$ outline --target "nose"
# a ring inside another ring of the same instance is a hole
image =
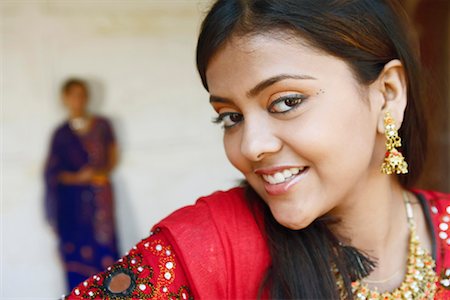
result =
[[[264,118],[250,117],[245,117],[244,128],[241,143],[241,153],[248,159],[252,161],[259,161],[271,154],[278,152],[282,147],[282,142],[276,135],[274,126],[270,122]]]

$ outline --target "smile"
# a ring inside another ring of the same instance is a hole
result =
[[[274,173],[273,175],[263,174],[262,173],[262,178],[268,183],[273,185],[282,183],[294,177],[302,171],[305,169],[303,168],[290,168]]]
[[[264,182],[264,187],[267,193],[275,196],[280,195],[285,193],[292,187],[298,183],[304,176],[309,168],[307,167],[275,167],[277,168],[266,169],[264,170],[260,169],[254,172],[259,175],[260,175]]]

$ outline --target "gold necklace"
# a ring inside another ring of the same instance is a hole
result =
[[[398,288],[391,292],[379,292],[376,288],[372,290],[365,284],[359,280],[352,283],[352,290],[354,299],[369,300],[380,300],[409,299],[413,300],[420,299],[433,299],[436,292],[436,287],[437,277],[434,270],[435,262],[430,254],[424,249],[420,245],[419,237],[417,236],[415,223],[413,217],[413,212],[411,204],[405,191],[403,194],[407,215],[410,234],[409,243],[409,250],[406,274],[402,283]],[[342,292],[342,279],[338,284]]]
[[[397,277],[401,270],[400,269],[388,277],[384,279],[374,280],[370,280],[365,278],[362,280],[366,283],[377,284],[385,283],[390,281],[394,278]]]
[[[90,117],[89,115],[86,115],[82,116],[69,119],[69,125],[71,128],[73,130],[77,132],[84,132],[88,127],[90,119]]]

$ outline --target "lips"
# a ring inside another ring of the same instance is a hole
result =
[[[263,179],[268,183],[271,184],[278,184],[282,183],[298,174],[299,172],[303,171],[304,168],[288,168],[290,169],[286,169],[277,172],[272,175],[264,174],[262,174]]]
[[[297,167],[286,166],[284,167],[278,167],[267,169],[259,169],[254,172],[259,175],[260,175],[264,182],[264,186],[268,194],[273,195],[280,195],[287,192],[288,190],[302,179],[309,168],[307,167]]]

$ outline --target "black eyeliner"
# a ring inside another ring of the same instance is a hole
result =
[[[212,119],[212,123],[216,124],[220,124],[223,120],[223,119],[222,115],[218,115],[220,116],[214,117]]]
[[[225,113],[219,114],[219,116],[213,118],[212,122],[215,124],[221,124],[226,116],[235,115],[233,114],[238,114],[240,113],[232,112],[227,112]],[[237,123],[230,126],[221,125],[223,126],[221,127],[225,129],[229,129],[233,127],[239,123]]]
[[[292,111],[296,109],[302,102],[308,98],[309,97],[301,94],[294,94],[296,95],[291,95],[283,96],[274,101],[270,104],[268,108],[269,112],[274,113],[280,114],[284,114]],[[282,112],[275,112],[270,110],[277,104],[287,100],[301,100],[296,105],[292,106],[292,109]]]

